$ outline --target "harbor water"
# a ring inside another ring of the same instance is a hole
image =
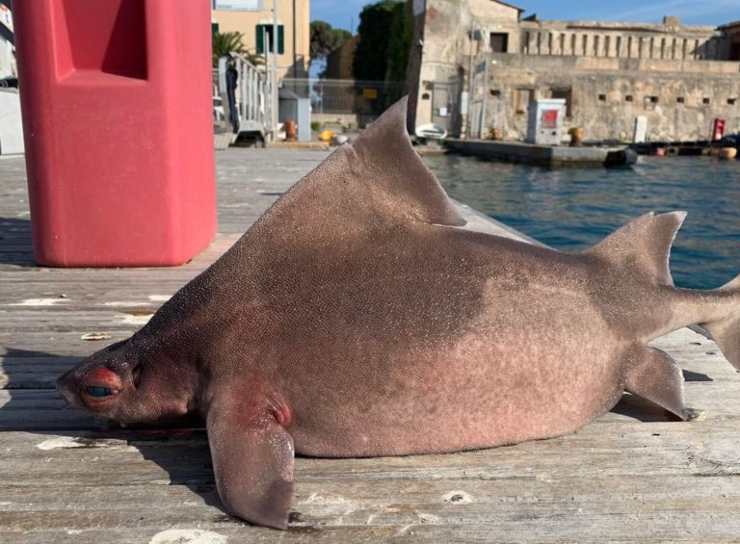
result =
[[[671,258],[671,267],[676,285],[687,288],[716,288],[740,273],[740,161],[722,161],[712,158],[685,157],[667,158],[642,157],[634,168],[616,169],[581,168],[551,169],[481,160],[453,155],[425,156],[425,161],[452,197],[551,246],[564,251],[577,251],[592,245],[629,220],[649,211],[687,210],[689,215],[675,242]]]

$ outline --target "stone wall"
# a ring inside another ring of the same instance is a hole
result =
[[[411,93],[410,124],[417,126],[432,122],[440,111],[435,111],[435,83],[446,92],[449,81],[457,79],[462,80],[464,72],[470,69],[470,63],[474,57],[488,50],[490,32],[509,32],[509,50],[519,50],[518,31],[519,9],[491,0],[413,0],[415,27],[413,47],[411,51],[408,76],[409,88],[417,90]]]
[[[708,138],[714,118],[726,118],[728,131],[740,131],[740,63],[736,62],[561,56],[533,56],[517,54],[486,54],[479,55],[476,62],[489,62],[487,87],[474,89],[474,94],[486,96],[484,132],[491,128],[501,128],[506,139],[519,140],[525,138],[529,99],[557,97],[568,100],[566,127],[583,127],[586,131],[586,139],[630,141],[636,116],[645,116],[648,121],[648,139],[654,141],[684,141]]]
[[[725,34],[710,27],[683,27],[677,19],[667,17],[662,25],[616,23],[549,21],[523,21],[520,25],[520,53],[528,55],[554,55],[675,60],[728,60],[730,51],[730,42]]]
[[[501,128],[508,139],[523,139],[526,133],[528,102],[535,98],[565,98],[569,105],[566,126],[584,127],[590,140],[630,140],[636,116],[647,116],[649,137],[653,140],[689,140],[706,138],[715,117],[725,118],[731,131],[740,130],[740,22],[719,27],[683,26],[676,17],[665,17],[661,24],[584,21],[555,21],[521,20],[521,10],[496,0],[413,0],[415,19],[415,38],[409,68],[409,86],[411,90],[410,128],[432,122],[445,126],[454,136],[459,125],[461,137],[485,133],[491,128]],[[442,92],[452,88],[454,79],[461,94],[446,103]],[[460,104],[469,104],[469,115]]]

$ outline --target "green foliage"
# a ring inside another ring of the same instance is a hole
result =
[[[411,2],[395,5],[394,14],[388,47],[386,81],[406,83],[408,61],[413,38],[413,17],[411,11]],[[405,85],[392,86],[396,91],[389,95],[389,103],[396,102],[405,92]]]
[[[228,32],[222,33],[216,32],[212,34],[212,62],[214,67],[218,66],[218,59],[231,53],[235,53],[243,56],[251,63],[256,66],[265,62],[263,57],[246,49],[243,43],[244,34],[237,32]]]
[[[321,127],[321,123],[317,121],[313,121],[310,125],[312,131],[317,132],[319,131]]]
[[[310,22],[310,57],[312,61],[324,57],[330,53],[343,45],[345,41],[349,40],[352,36],[351,32],[343,29],[333,28],[329,23],[319,20]]]
[[[353,61],[353,76],[358,80],[397,82],[405,83],[408,59],[413,33],[413,19],[409,3],[397,0],[381,0],[364,7],[360,15],[359,40]],[[393,85],[389,93],[384,93],[381,99],[373,106],[380,111],[399,98],[404,92],[403,85]]]
[[[404,81],[406,76],[406,68],[413,30],[413,21],[408,4],[398,0],[381,0],[381,1],[365,6],[360,14],[359,41],[355,54],[353,65],[353,74],[356,79],[382,81]]]

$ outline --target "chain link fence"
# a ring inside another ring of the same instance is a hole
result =
[[[313,114],[351,114],[371,118],[379,115],[389,106],[406,93],[406,86],[404,82],[363,81],[355,80],[316,79],[300,79],[284,78],[281,86],[302,98],[310,98]]]

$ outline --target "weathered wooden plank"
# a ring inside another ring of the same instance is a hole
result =
[[[654,343],[671,354],[686,371],[688,405],[701,411],[691,422],[665,422],[666,414],[630,398],[574,435],[510,447],[447,455],[341,460],[297,459],[298,486],[291,530],[286,533],[251,527],[225,516],[218,506],[204,431],[111,431],[104,422],[65,407],[53,388],[56,376],[90,353],[130,334],[140,326],[139,321],[227,249],[278,196],[326,155],[319,152],[286,152],[241,150],[219,154],[219,236],[208,250],[183,267],[159,269],[53,269],[33,267],[23,159],[4,160],[0,166],[0,530],[0,542],[48,543],[56,542],[187,542],[197,528],[230,537],[232,542],[740,542],[740,456],[740,376],[719,354],[715,343],[685,329]],[[93,342],[80,339],[83,333],[109,331],[111,338]],[[471,227],[498,230],[468,211]],[[174,528],[192,531],[177,535],[162,532]],[[7,429],[34,430],[45,432],[14,432]]]
[[[359,459],[301,459],[298,469],[308,471],[298,479],[326,479],[334,481],[361,476],[363,480],[388,479],[404,480],[459,479],[489,480],[517,478],[547,481],[564,480],[585,481],[616,477],[680,474],[711,478],[725,475],[734,487],[740,485],[740,455],[736,446],[740,438],[738,416],[690,423],[668,422],[645,424],[637,422],[603,422],[567,436],[497,448],[449,454]],[[211,481],[207,443],[204,430],[175,430],[84,432],[6,432],[2,434],[3,463],[0,467],[0,485],[38,487],[64,485],[126,485],[146,480],[179,484]],[[34,479],[28,479],[28,470],[34,471]]]
[[[0,511],[0,526],[33,533],[38,528],[37,519],[44,519],[43,533],[63,533],[71,527],[78,531],[93,530],[99,527],[133,530],[147,528],[154,534],[169,527],[195,527],[220,533],[225,529],[234,529],[233,535],[253,541],[265,542],[295,538],[310,533],[313,539],[324,538],[340,543],[360,529],[376,529],[389,537],[424,536],[437,542],[458,541],[472,537],[474,541],[500,542],[519,534],[537,542],[627,540],[638,536],[640,543],[659,538],[680,543],[701,533],[704,542],[731,541],[740,533],[737,489],[698,478],[635,476],[610,482],[609,491],[583,488],[577,485],[560,494],[557,484],[533,481],[523,485],[520,479],[507,482],[452,480],[408,481],[400,489],[391,481],[344,481],[339,484],[306,480],[298,486],[291,530],[281,536],[270,530],[250,527],[230,519],[217,509],[218,500],[212,488],[202,489],[197,494],[182,486],[145,485],[127,486],[123,489],[107,487],[77,487],[50,500],[40,490],[24,491],[31,506],[18,511]],[[13,502],[15,495],[11,491],[6,502]],[[463,497],[455,503],[451,497]]]
[[[589,541],[600,538],[628,541],[636,535],[672,541],[685,541],[700,533],[707,541],[732,541],[740,527],[740,463],[734,446],[740,437],[736,423],[728,421],[710,427],[723,437],[722,447],[696,441],[694,432],[676,432],[673,424],[654,426],[660,433],[618,427],[619,433],[585,432],[553,440],[458,454],[366,459],[297,459],[297,485],[293,528],[312,528],[316,539],[322,532],[329,542],[343,542],[359,528],[374,527],[388,529],[387,535],[406,537],[429,526],[433,532],[418,534],[434,541],[469,537],[499,542],[516,535],[538,542]],[[197,432],[176,438],[150,437],[147,441],[127,432],[129,438],[85,439],[26,433],[4,433],[5,461],[12,469],[1,467],[0,528],[48,533],[67,531],[151,527],[152,533],[174,526],[217,530],[230,527],[251,538],[277,538],[270,530],[251,528],[227,518],[218,510],[204,434]],[[23,476],[33,470],[34,481]],[[290,531],[281,538],[294,538]],[[605,437],[612,437],[595,447]]]

